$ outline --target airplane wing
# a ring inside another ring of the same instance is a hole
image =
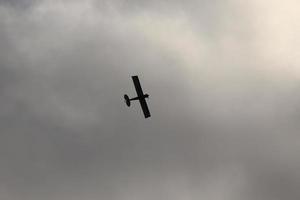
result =
[[[134,84],[138,97],[140,97],[144,95],[140,84],[138,76],[132,76],[132,81],[133,79]]]
[[[141,87],[138,76],[132,76],[132,80],[133,80],[136,91],[139,98],[139,101],[141,105],[145,118],[151,117],[150,112],[145,99],[144,94]]]
[[[145,118],[147,118],[151,116],[150,113],[150,112],[147,105],[145,98],[140,98],[139,101],[141,105]]]

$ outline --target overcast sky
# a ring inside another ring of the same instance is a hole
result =
[[[300,200],[300,25],[300,0],[253,0],[249,1],[235,0],[158,0],[154,1],[128,0],[0,0],[0,200],[216,200]],[[150,95],[148,103],[152,117],[144,120],[138,101],[128,108],[123,101],[123,94],[135,95],[134,87],[131,79],[131,75],[139,75],[144,91]]]

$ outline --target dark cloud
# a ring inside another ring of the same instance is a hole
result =
[[[2,5],[10,7],[19,9],[19,11],[22,11],[22,9],[27,9],[31,7],[33,5],[39,1],[33,0],[1,0],[0,3],[0,5]]]
[[[264,65],[274,65],[271,50],[255,45],[260,41],[255,25],[243,25],[246,21],[256,22],[251,11],[252,7],[246,8],[234,0],[223,3],[217,1],[183,2],[156,1],[152,2],[134,1],[44,1],[38,4],[31,1],[2,1],[0,11],[0,73],[1,110],[0,161],[0,197],[7,200],[64,199],[198,199],[299,199],[298,187],[299,183],[298,132],[299,128],[298,79],[289,73],[278,74]],[[149,105],[153,116],[148,120],[143,119],[139,105],[135,104],[130,108],[126,107],[122,99],[124,93],[135,95],[130,75],[140,75],[144,90],[150,94]],[[8,4],[20,8],[12,11]],[[22,12],[29,4],[32,9]],[[297,60],[291,60],[291,64],[297,64]],[[280,58],[285,59],[285,51]],[[239,12],[239,8],[246,12]]]

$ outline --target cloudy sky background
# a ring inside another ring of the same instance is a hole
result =
[[[127,0],[94,1],[90,0],[0,0],[0,200],[141,200],[194,200],[198,199],[221,200],[300,200],[300,25],[300,2],[296,0],[254,0],[250,1],[234,0],[149,1]],[[123,101],[123,94],[136,95],[130,75],[139,75],[144,90],[150,94],[149,105],[153,117],[144,120],[138,102],[128,109]]]

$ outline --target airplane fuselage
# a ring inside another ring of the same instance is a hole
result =
[[[142,95],[144,96],[138,96],[134,98],[128,99],[131,101],[142,99],[149,98],[149,95],[147,94]]]

